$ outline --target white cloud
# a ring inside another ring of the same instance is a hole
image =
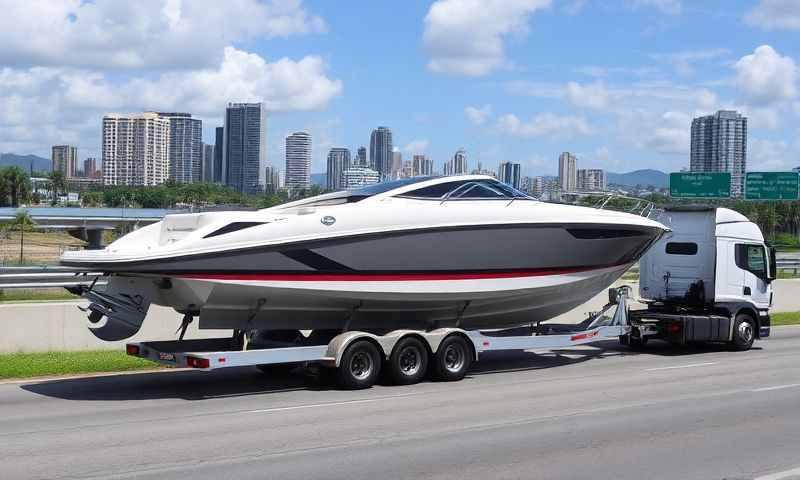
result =
[[[777,140],[751,139],[748,143],[748,170],[758,171],[759,170],[766,171],[781,170],[786,171],[798,166],[798,157],[796,153],[792,153],[790,147],[785,141]]]
[[[492,109],[491,105],[487,104],[481,107],[467,106],[464,110],[466,115],[470,122],[474,125],[482,125],[488,118],[492,113]]]
[[[224,58],[217,67],[191,71],[170,72],[151,78],[143,77],[120,81],[96,72],[72,68],[35,67],[27,69],[3,68],[0,72],[0,151],[42,151],[44,146],[68,141],[96,148],[102,115],[110,111],[174,110],[187,111],[201,117],[219,119],[228,101],[264,102],[269,111],[304,110],[321,109],[342,92],[342,82],[328,77],[325,63],[317,56],[308,56],[296,61],[286,58],[269,63],[258,55],[227,47],[224,51]]]
[[[565,138],[590,135],[594,133],[594,129],[589,124],[585,118],[576,116],[562,116],[547,112],[538,115],[529,121],[525,122],[519,119],[516,115],[508,114],[499,117],[497,121],[497,128],[504,133],[514,136],[525,137],[535,137],[548,136]]]
[[[701,61],[717,58],[725,55],[729,53],[728,49],[716,48],[714,49],[708,49],[691,51],[687,51],[665,54],[654,54],[650,56],[656,60],[665,62],[671,65],[677,73],[684,76],[694,74],[694,64]]]
[[[797,67],[793,59],[787,56],[782,56],[769,45],[762,45],[755,49],[754,53],[743,57],[735,64],[736,75],[735,84],[747,101],[756,105],[769,105],[794,98],[797,92],[796,87]]]
[[[751,10],[746,14],[745,19],[746,23],[768,30],[783,29],[800,29],[800,3],[796,0],[761,0],[756,7]]]
[[[536,11],[550,6],[552,0],[437,0],[431,6],[424,20],[423,43],[426,51],[431,57],[427,65],[429,70],[438,73],[452,73],[473,76],[481,76],[506,65],[504,41],[509,35],[523,36],[527,33],[529,16]]]
[[[673,15],[680,14],[682,11],[682,0],[629,0],[629,4],[634,8],[647,7],[651,7],[656,9],[662,13]]]
[[[622,141],[639,149],[661,153],[686,155],[689,151],[690,141],[690,128],[692,116],[684,112],[672,111],[667,111],[660,115],[648,110],[635,110],[622,113],[618,116],[617,129]]]
[[[507,83],[508,92],[517,95],[566,100],[575,107],[612,111],[618,111],[645,106],[654,106],[667,109],[678,104],[690,109],[715,107],[718,100],[716,94],[706,88],[695,88],[661,82],[641,83],[623,87],[607,86],[601,82],[588,83],[570,82],[564,85],[558,84],[521,81]]]
[[[171,70],[209,67],[219,63],[224,47],[238,41],[254,38],[286,37],[323,31],[327,27],[321,18],[307,12],[298,0],[273,0],[266,2],[255,0],[143,0],[133,2],[110,0],[96,0],[91,2],[80,0],[51,1],[47,0],[3,1],[3,14],[0,19],[0,64],[18,66],[66,66],[88,68],[154,69]]]
[[[571,104],[580,107],[600,110],[609,107],[610,93],[602,83],[582,84],[575,82],[569,82],[565,88],[566,97]]]
[[[403,150],[408,153],[413,154],[418,154],[425,153],[429,147],[430,143],[428,139],[414,139],[405,146]]]

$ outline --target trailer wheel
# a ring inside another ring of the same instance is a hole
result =
[[[369,341],[365,340],[357,340],[350,345],[345,351],[337,368],[337,377],[339,385],[348,389],[361,389],[371,387],[377,380],[380,373],[381,365],[381,361],[380,354],[377,347]]]
[[[745,313],[741,313],[736,316],[733,332],[733,338],[730,344],[733,350],[740,351],[744,351],[748,350],[752,347],[755,337],[755,322],[751,316]]]
[[[389,360],[390,375],[393,383],[400,385],[408,385],[417,383],[421,381],[427,373],[428,361],[428,352],[426,347],[418,338],[412,337],[406,337],[398,342],[394,348]]]
[[[463,379],[467,372],[471,364],[472,358],[472,350],[466,339],[459,335],[453,335],[445,339],[440,345],[434,357],[434,375],[437,380],[446,381],[457,381]]]

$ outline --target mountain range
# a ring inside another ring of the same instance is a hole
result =
[[[624,173],[618,173],[608,172],[607,177],[607,183],[626,186],[634,186],[639,185],[644,186],[653,185],[651,186],[666,188],[669,184],[669,174],[656,169],[642,169]]]
[[[51,170],[51,160],[34,155],[21,155],[10,153],[0,153],[0,167],[5,166],[17,166],[28,172],[32,169],[37,172],[47,172]]]

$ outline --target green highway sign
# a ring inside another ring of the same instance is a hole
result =
[[[731,194],[731,176],[729,172],[678,172],[670,174],[670,196],[678,198],[729,198]]]
[[[797,200],[800,198],[798,186],[798,172],[747,172],[745,179],[745,199],[752,200]]]

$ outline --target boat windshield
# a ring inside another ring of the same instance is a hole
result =
[[[481,179],[479,180],[463,180],[441,183],[406,192],[396,196],[406,198],[437,200],[487,200],[494,199],[511,200],[516,199],[533,200],[533,198],[522,192],[517,190],[510,186],[496,180]]]
[[[428,176],[421,176],[369,185],[363,187],[346,190],[338,191],[313,197],[300,201],[289,204],[280,208],[287,210],[302,207],[308,208],[312,207],[329,206],[357,202],[369,197],[408,185],[433,179],[438,177]]]

